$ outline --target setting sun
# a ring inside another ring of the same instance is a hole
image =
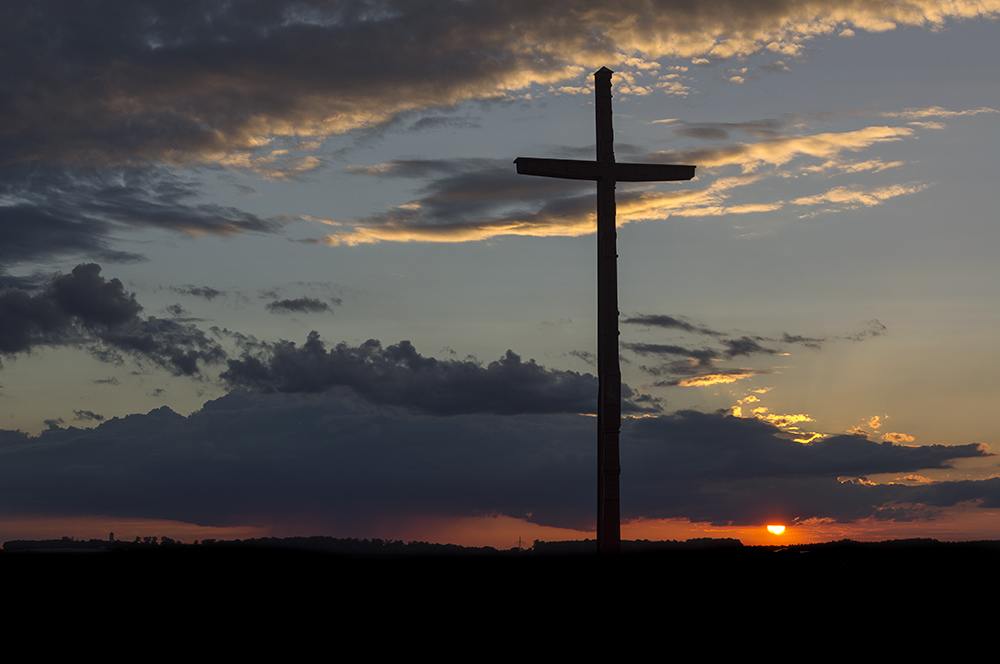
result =
[[[785,525],[768,525],[767,530],[771,533],[775,535],[781,535],[785,530]]]

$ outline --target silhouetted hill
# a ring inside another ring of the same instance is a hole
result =
[[[201,560],[321,559],[334,566],[339,558],[355,564],[391,559],[404,559],[432,565],[438,560],[474,562],[513,561],[538,567],[554,564],[569,565],[620,564],[635,568],[647,565],[680,564],[687,568],[697,567],[714,574],[725,574],[734,570],[779,572],[792,570],[802,573],[847,569],[857,572],[900,569],[907,567],[1000,563],[1000,541],[942,542],[928,538],[877,542],[842,541],[784,546],[744,546],[739,540],[702,538],[683,541],[624,541],[621,556],[597,556],[594,540],[545,542],[536,540],[530,548],[500,550],[490,547],[467,547],[450,544],[315,536],[311,537],[267,538],[240,540],[207,540],[191,544],[153,537],[137,538],[130,542],[65,538],[54,540],[14,540],[4,543],[2,558],[13,564],[12,557],[46,556],[52,565],[60,562],[79,554],[101,554],[107,564],[131,564],[138,560],[174,560],[194,564]]]
[[[947,543],[927,539],[869,543],[847,541],[795,546],[745,546],[735,540],[693,540],[685,542],[626,542],[620,556],[596,556],[593,542],[536,542],[531,550],[501,550],[410,542],[303,537],[184,544],[153,538],[87,549],[92,541],[7,542],[0,554],[0,569],[21,582],[4,596],[10,606],[23,606],[24,615],[48,615],[55,601],[76,618],[84,606],[90,618],[115,616],[152,625],[183,618],[210,625],[222,611],[256,621],[267,615],[293,633],[304,624],[320,632],[334,619],[343,634],[366,634],[374,625],[407,631],[415,643],[443,629],[470,633],[494,625],[530,632],[558,618],[559,624],[575,624],[578,636],[588,636],[596,609],[605,612],[620,634],[701,629],[716,630],[727,624],[770,636],[797,623],[799,630],[815,623],[817,610],[834,611],[844,620],[876,625],[886,609],[914,593],[933,610],[975,611],[973,599],[990,593],[1000,567],[1000,541]]]

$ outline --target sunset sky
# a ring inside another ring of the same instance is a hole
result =
[[[943,540],[1000,539],[1000,427],[996,425],[1000,266],[1000,0],[522,1],[37,1],[0,4],[0,476],[0,539],[166,535],[180,540],[322,534],[512,547],[517,541],[593,538],[596,492],[596,256],[594,183],[515,175],[518,156],[591,159],[594,155],[593,71],[613,69],[615,152],[620,161],[698,165],[694,181],[617,185],[620,337],[625,400],[622,451],[622,538],[738,537],[748,544],[930,536]]]

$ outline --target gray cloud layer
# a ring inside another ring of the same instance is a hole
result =
[[[5,513],[98,514],[179,520],[208,525],[231,525],[313,517],[349,530],[382,518],[501,513],[555,526],[586,528],[593,526],[594,418],[566,414],[460,415],[444,418],[410,414],[335,394],[255,396],[235,393],[212,402],[187,418],[165,409],[108,421],[93,429],[51,429],[36,437],[0,430],[0,503]],[[683,517],[722,524],[758,524],[778,519],[786,523],[817,517],[848,522],[866,517],[896,519],[926,518],[935,508],[978,499],[984,507],[1000,507],[1000,480],[945,482],[916,487],[899,484],[873,485],[842,480],[874,473],[905,473],[920,469],[948,467],[952,460],[985,456],[981,445],[908,447],[874,442],[855,436],[839,436],[805,445],[788,440],[779,430],[761,421],[683,411],[672,415],[626,420],[623,431],[623,518]]]

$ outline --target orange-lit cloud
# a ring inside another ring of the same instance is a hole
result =
[[[921,182],[870,187],[840,186],[790,200],[732,202],[733,189],[750,187],[768,179],[787,177],[794,174],[818,175],[832,171],[847,173],[883,170],[901,165],[874,157],[857,162],[845,161],[842,155],[861,151],[881,143],[913,138],[916,130],[908,127],[871,127],[861,130],[775,137],[776,128],[763,126],[756,129],[769,137],[754,143],[742,143],[652,155],[650,159],[672,163],[693,163],[707,170],[696,182],[655,187],[620,185],[616,197],[618,226],[651,219],[755,214],[774,211],[790,205],[815,209],[800,216],[881,204],[895,197],[917,193],[927,188]],[[506,235],[545,237],[589,235],[596,229],[593,194],[578,194],[580,182],[568,188],[565,181],[551,180],[542,186],[528,181],[541,179],[516,176],[509,164],[477,160],[460,169],[443,163],[403,161],[348,168],[350,174],[378,177],[432,178],[423,197],[400,204],[368,219],[338,221],[343,228],[313,241],[333,246],[353,246],[383,242],[458,242],[479,241]],[[718,174],[726,166],[740,169],[736,174]]]
[[[935,481],[922,475],[910,474],[895,480],[898,482],[909,484],[928,484]]]
[[[802,430],[798,425],[805,422],[814,422],[813,418],[806,414],[779,414],[770,412],[770,408],[763,406],[754,407],[749,414],[744,414],[742,404],[760,401],[754,397],[749,397],[738,401],[740,405],[730,408],[734,417],[745,417],[758,419],[778,428],[792,435],[799,436],[793,439],[799,443],[805,444],[824,437],[823,433]]]
[[[916,193],[924,189],[929,185],[919,184],[907,184],[865,189],[858,187],[838,187],[817,195],[795,199],[789,202],[796,205],[815,205],[825,203],[831,203],[849,208],[863,206],[869,207],[878,205],[889,199],[904,195]]]
[[[984,107],[959,111],[955,111],[938,106],[923,108],[912,108],[901,111],[883,111],[876,114],[885,117],[896,117],[910,120],[914,120],[926,118],[946,118],[968,116],[972,116],[982,114],[991,114],[1000,113],[1000,110],[995,109],[988,107]]]
[[[731,383],[758,375],[759,372],[748,369],[735,369],[730,371],[703,375],[678,380],[676,384],[680,386],[689,387],[702,387],[719,384]]]
[[[766,407],[759,407],[752,410],[754,418],[755,417],[771,424],[783,428],[788,428],[799,423],[815,421],[811,417],[805,414],[781,414],[769,413],[770,409]]]
[[[856,152],[878,143],[900,140],[914,136],[914,129],[906,127],[872,126],[864,129],[840,133],[830,132],[811,135],[791,136],[769,139],[754,143],[744,143],[726,146],[704,148],[685,151],[659,153],[653,156],[655,161],[667,160],[673,163],[691,163],[703,168],[717,168],[722,166],[737,165],[746,172],[752,172],[764,165],[783,166],[795,158],[803,156],[826,159],[844,152]]]

